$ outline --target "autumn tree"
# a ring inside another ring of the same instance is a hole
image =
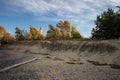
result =
[[[32,38],[32,34],[31,33],[27,33],[25,37],[25,40],[31,40]]]
[[[29,32],[28,37],[32,37],[30,38],[34,40],[39,40],[43,38],[43,34],[41,30],[40,31],[36,28],[31,25],[30,26],[30,34]]]
[[[15,28],[15,33],[16,35],[15,36],[16,40],[25,40],[25,35],[23,34],[25,34],[23,29],[22,31],[19,27],[18,27]]]
[[[66,39],[70,38],[70,22],[66,20],[65,21],[61,21],[55,26],[58,27],[60,29],[61,29],[63,39],[64,38],[68,38]]]
[[[1,42],[6,33],[6,29],[5,31],[4,27],[0,26],[0,40]]]
[[[47,33],[47,38],[48,38],[51,39],[49,38],[62,39],[70,39],[71,37],[74,38],[81,38],[82,37],[79,32],[74,25],[73,27],[72,25],[72,31],[70,31],[70,22],[66,20],[67,21],[61,21],[55,26],[57,27],[55,27],[51,25],[49,25],[50,28]]]
[[[3,26],[0,26],[0,43],[3,44],[9,42],[15,41],[14,37],[13,37],[7,32]]]
[[[73,39],[77,38],[81,38],[82,36],[81,37],[80,32],[75,28],[77,27],[73,25],[72,28],[71,32],[71,36]]]
[[[62,35],[62,34],[61,30],[57,27],[55,27],[51,25],[49,25],[50,28],[47,32],[47,39],[61,39]]]
[[[47,36],[46,34],[47,39],[51,39],[55,38],[56,32],[55,27],[51,25],[49,25],[49,29],[50,28],[47,32]]]
[[[55,38],[57,39],[61,39],[62,37],[62,31],[58,28],[56,26],[55,31]]]

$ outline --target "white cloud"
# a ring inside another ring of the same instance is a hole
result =
[[[15,6],[13,7],[17,7],[21,8],[17,10],[20,10],[31,13],[37,15],[50,13],[48,12],[54,12],[55,14],[56,15],[60,17],[67,18],[72,18],[76,16],[77,16],[81,17],[80,16],[85,14],[88,19],[91,19],[98,14],[99,14],[100,10],[104,10],[105,7],[106,9],[108,5],[112,6],[116,6],[120,4],[120,0],[7,0],[7,2],[3,1],[4,2],[9,4],[7,5],[12,5],[12,7]],[[88,11],[87,13],[85,12]]]
[[[110,0],[111,4],[115,6],[120,6],[120,0]]]
[[[28,0],[30,1],[26,0],[14,0],[14,1],[15,2],[11,4],[19,7],[20,7],[27,12],[30,12],[36,15],[40,15],[40,13],[45,13],[53,11],[57,15],[61,17],[65,17],[65,15],[70,17],[70,16],[74,17],[72,16],[77,14],[81,15],[83,12],[83,15],[86,10],[87,10],[92,14],[90,15],[95,15],[95,13],[98,14],[99,10],[104,9],[106,7],[107,7],[108,4],[114,4],[114,5],[119,3],[120,1],[118,0],[95,0],[97,1],[93,0],[48,0],[50,1],[46,0]],[[9,0],[12,2],[13,0]]]
[[[69,16],[79,14],[81,15],[81,13],[85,14],[83,13],[87,10],[91,13],[96,14],[94,13],[98,14],[99,10],[104,9],[106,7],[107,7],[108,4],[116,5],[120,3],[120,1],[118,0],[95,0],[97,1],[93,0],[7,0],[11,2],[8,3],[14,6],[20,7],[23,10],[27,12],[28,12],[32,13],[36,15],[40,15],[40,13],[44,13],[42,14],[53,11],[57,15],[61,17],[65,16],[65,15]]]
[[[91,21],[95,20],[96,16],[100,14],[110,6],[114,7],[118,5],[120,5],[120,0],[7,0],[8,2],[7,4],[13,7],[18,7],[19,9],[15,8],[19,11],[22,11],[27,12],[36,16],[43,17],[45,18],[39,19],[41,22],[42,20],[45,21],[51,21],[56,22],[58,20],[64,19],[63,20],[67,19],[71,21],[76,24],[80,24],[81,26],[86,25],[89,21],[93,20]],[[46,14],[47,14],[48,14],[48,18],[47,16],[42,16]],[[52,16],[48,13],[55,14]],[[3,2],[7,3],[4,1],[3,1]]]

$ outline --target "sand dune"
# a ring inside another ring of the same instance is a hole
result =
[[[47,41],[34,41],[36,42],[29,41],[17,42],[13,44],[8,44],[4,45],[2,50],[0,50],[0,69],[3,69],[12,65],[26,61],[36,57],[42,59],[33,62],[24,64],[20,66],[13,68],[4,72],[0,73],[0,80],[119,80],[120,78],[120,41],[119,39],[118,40],[114,40],[94,41]]]

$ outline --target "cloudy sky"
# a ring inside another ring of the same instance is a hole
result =
[[[0,25],[4,26],[9,33],[14,34],[14,28],[17,26],[23,29],[29,30],[29,25],[31,24],[36,27],[38,28],[42,27],[42,28],[45,34],[48,29],[49,29],[48,25],[51,24],[55,25],[54,26],[61,20],[69,20],[71,23],[71,25],[76,25],[78,30],[80,31],[81,35],[85,36],[86,37],[90,37],[92,28],[95,26],[94,23],[96,16],[100,14],[108,8],[116,9],[115,6],[120,5],[120,0],[0,0]]]

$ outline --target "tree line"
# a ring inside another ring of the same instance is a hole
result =
[[[83,39],[83,38],[80,33],[76,28],[76,26],[72,25],[72,27],[69,21],[65,20],[66,21],[61,21],[57,23],[55,27],[54,26],[50,24],[49,26],[49,30],[48,30],[46,35],[44,35],[41,28],[39,29],[38,29],[35,27],[31,25],[30,24],[29,31],[28,33],[26,30],[21,29],[18,27],[15,28],[15,35],[14,37],[9,34],[2,25],[1,27],[0,25],[0,41],[7,42],[13,41],[18,40],[16,41],[31,40],[41,40],[45,39],[50,40],[60,40],[75,39]]]
[[[67,20],[63,21],[59,21],[56,25],[57,26],[54,26],[50,24],[49,26],[49,30],[48,30],[46,35],[44,35],[41,28],[39,29],[38,29],[35,27],[31,25],[30,24],[29,32],[28,32],[25,30],[23,30],[18,27],[15,28],[15,37],[11,36],[4,28],[3,26],[0,26],[0,42],[9,42],[14,41],[18,40],[16,41],[31,40],[41,40],[45,39],[50,40],[63,40],[72,39],[76,39],[80,40],[80,39],[84,40],[88,38],[84,38],[77,29],[75,25],[73,25],[71,26],[70,22]],[[116,11],[112,9],[108,8],[108,10],[103,12],[102,14],[97,16],[96,19],[95,24],[96,26],[92,29],[91,33],[91,37],[89,38],[94,39],[113,39],[120,38],[120,6],[116,6],[118,7],[118,10]]]

